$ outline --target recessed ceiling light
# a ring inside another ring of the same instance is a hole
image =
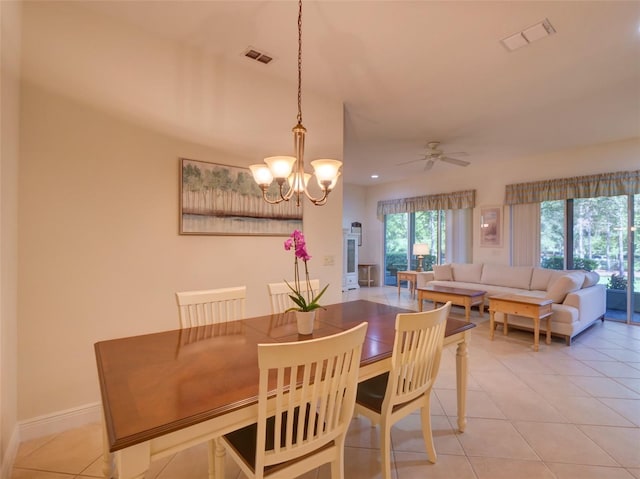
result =
[[[379,175],[377,174],[372,174],[371,177],[373,179],[378,179],[379,177]]]

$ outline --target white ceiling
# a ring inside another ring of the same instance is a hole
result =
[[[429,171],[424,171],[424,162],[401,163],[420,158],[427,141],[439,140],[445,152],[466,152],[458,157],[474,164],[494,160],[514,160],[538,154],[640,136],[640,2],[448,1],[305,1],[303,8],[303,113],[305,91],[339,100],[345,104],[344,177],[347,183],[367,185],[376,182],[369,177],[376,172],[381,183],[418,175],[437,175],[441,168],[465,170],[458,166],[439,162]],[[243,66],[250,63],[241,53],[251,45],[276,57],[269,66],[256,64],[247,71],[291,83],[291,95],[295,97],[297,34],[296,29],[297,3],[289,1],[263,1],[137,2],[73,2],[73,6],[121,23],[125,27],[159,37],[158,41],[201,48],[205,53]],[[548,18],[557,33],[510,53],[499,40]],[[308,143],[319,133],[320,125],[308,130]],[[285,112],[294,126],[296,110]],[[238,141],[247,141],[247,131],[238,132]]]

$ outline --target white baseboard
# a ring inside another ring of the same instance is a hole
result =
[[[101,416],[102,412],[101,403],[97,402],[58,412],[26,420],[19,423],[19,440],[23,441],[58,433],[88,424],[101,421]]]
[[[4,479],[9,479],[11,476],[13,465],[15,461],[17,454],[20,442],[20,436],[18,426],[15,426],[13,431],[3,458],[2,467],[0,473],[0,477]]]

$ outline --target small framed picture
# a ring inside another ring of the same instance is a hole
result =
[[[480,208],[480,247],[502,247],[502,206],[485,206]]]

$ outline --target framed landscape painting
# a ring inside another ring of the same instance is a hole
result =
[[[243,235],[288,236],[295,229],[302,229],[302,207],[296,207],[295,202],[285,202],[275,205],[268,204],[262,198],[262,192],[253,179],[250,170],[246,168],[187,159],[180,159],[180,234],[189,235]]]
[[[480,246],[485,247],[502,247],[502,206],[487,206],[480,208]]]

